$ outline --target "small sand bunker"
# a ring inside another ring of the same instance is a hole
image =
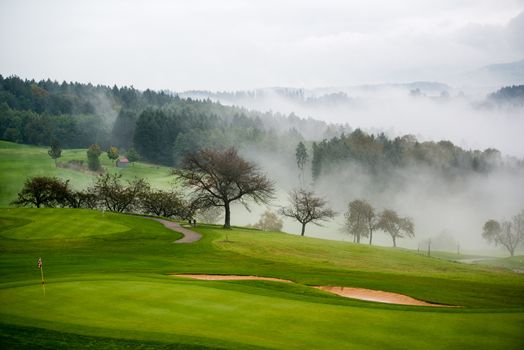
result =
[[[221,280],[225,281],[246,280],[256,280],[273,281],[289,283],[292,283],[292,281],[283,279],[268,277],[253,276],[233,275],[217,275],[195,274],[174,274],[173,276],[179,277],[196,279],[201,280]]]
[[[376,302],[406,305],[426,306],[437,307],[455,307],[453,306],[430,303],[412,298],[408,296],[400,294],[375,290],[360,288],[343,287],[323,286],[317,286],[315,288],[333,293],[344,297]]]

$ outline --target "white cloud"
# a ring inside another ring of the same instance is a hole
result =
[[[279,85],[294,86],[344,85],[389,80],[440,79],[448,74],[486,64],[522,58],[523,52],[522,35],[524,2],[519,0],[493,1],[489,0],[363,1],[239,1],[216,1],[212,0],[184,1],[26,1],[4,0],[0,6],[0,39],[3,53],[0,57],[1,74],[17,74],[25,77],[66,79],[111,84],[132,84],[140,88],[199,89],[232,89]]]

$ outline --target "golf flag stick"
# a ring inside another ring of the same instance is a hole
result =
[[[43,269],[43,263],[41,258],[39,258],[38,261],[37,265],[41,272],[41,282],[43,290],[44,295],[45,297],[45,283]]]

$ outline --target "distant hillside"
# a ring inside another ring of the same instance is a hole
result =
[[[210,99],[215,100],[227,104],[246,106],[256,105],[257,102],[273,99],[288,103],[292,103],[304,107],[316,107],[330,105],[337,105],[352,104],[359,96],[393,90],[417,91],[428,96],[437,96],[451,91],[451,87],[442,83],[421,81],[416,82],[389,84],[382,84],[316,88],[311,89],[284,87],[272,87],[249,90],[233,91],[217,91],[195,90],[180,92],[176,93],[181,97],[187,98]]]
[[[524,85],[518,85],[516,86],[510,86],[504,87],[495,92],[487,96],[487,101],[493,103],[500,105],[507,105],[519,107],[524,107]]]
[[[524,84],[524,59],[513,62],[488,65],[463,74],[460,78],[464,84],[491,86],[502,86],[519,85]]]

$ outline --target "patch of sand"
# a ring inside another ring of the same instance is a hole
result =
[[[179,277],[196,279],[201,280],[222,280],[226,281],[243,280],[258,280],[273,281],[289,283],[293,283],[292,281],[283,279],[267,277],[253,276],[231,275],[217,275],[195,274],[174,274],[173,276]]]
[[[340,296],[362,300],[386,303],[405,305],[440,307],[456,307],[454,306],[430,303],[412,298],[406,295],[389,292],[359,288],[344,287],[324,286],[316,286],[315,288],[336,294]]]
[[[396,293],[360,288],[345,287],[325,286],[315,286],[314,288],[336,294],[343,297],[369,301],[394,304],[422,306],[441,307],[457,307],[454,306],[430,303],[410,297],[409,296]],[[273,281],[289,283],[294,283],[293,281],[283,279],[268,277],[237,275],[223,275],[201,274],[174,274],[171,276],[201,280],[226,281],[249,280],[256,280]]]

